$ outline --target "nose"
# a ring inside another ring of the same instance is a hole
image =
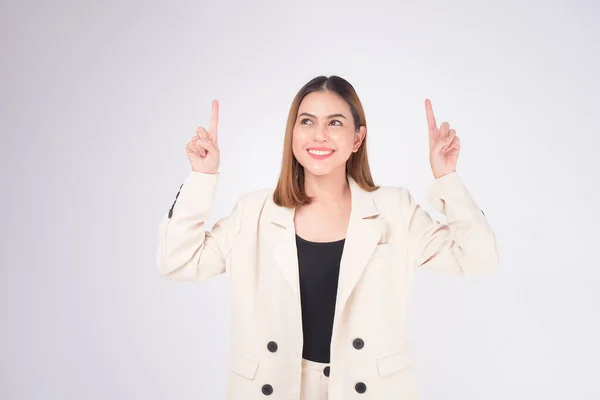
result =
[[[317,126],[315,130],[315,140],[319,142],[323,142],[328,140],[328,137],[327,126]]]

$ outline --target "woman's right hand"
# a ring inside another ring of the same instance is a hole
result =
[[[216,99],[212,101],[212,109],[208,133],[204,127],[200,127],[196,129],[196,134],[186,146],[186,151],[193,171],[211,174],[217,174],[220,162],[220,155],[218,147],[218,139],[217,135],[218,117],[219,104]]]

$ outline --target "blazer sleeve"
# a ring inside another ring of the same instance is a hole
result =
[[[408,257],[413,267],[423,267],[456,276],[478,276],[492,272],[498,267],[499,257],[495,235],[482,210],[478,207],[456,172],[454,172],[436,179],[430,189],[427,200],[438,211],[446,216],[447,224],[442,224],[436,220],[414,200],[408,190],[403,189],[404,219],[408,244]]]
[[[242,213],[240,201],[237,201],[230,215],[221,218],[213,226],[211,230],[207,230],[205,222],[211,211],[219,175],[190,171],[183,183],[170,210],[162,218],[159,224],[158,244],[156,257],[159,273],[167,279],[186,281],[202,281],[226,272],[226,260],[235,242],[241,227]]]

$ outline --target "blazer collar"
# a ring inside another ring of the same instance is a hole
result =
[[[351,192],[351,212],[340,267],[336,305],[336,315],[341,315],[341,311],[362,274],[373,252],[380,241],[385,229],[385,221],[379,217],[380,212],[371,193],[362,189],[354,179],[347,176]],[[276,264],[298,300],[300,302],[299,274],[294,221],[295,209],[277,206],[270,196],[265,206],[265,215],[268,225],[265,233],[273,254]]]
[[[371,193],[361,188],[355,180],[347,174],[347,178],[351,193],[351,219],[362,219],[377,216],[379,211]],[[294,223],[295,209],[283,207],[276,205],[270,197],[267,201],[265,213],[270,216],[270,221],[287,229],[294,229]]]

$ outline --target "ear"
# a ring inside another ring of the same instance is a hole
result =
[[[359,131],[355,133],[354,137],[353,152],[357,152],[364,140],[367,131],[365,126],[360,126]]]

